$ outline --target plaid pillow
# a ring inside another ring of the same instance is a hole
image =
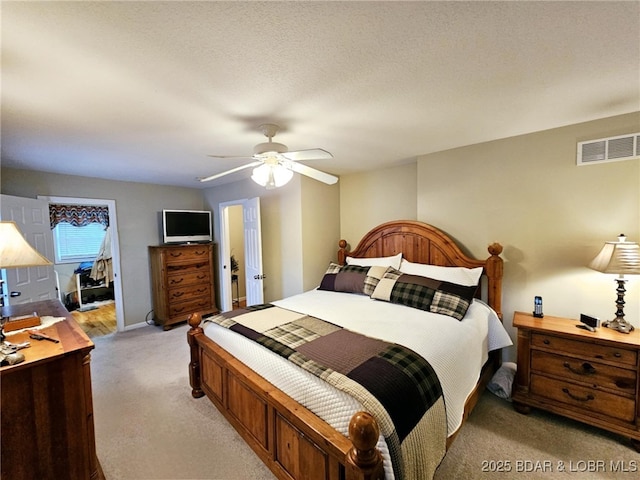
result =
[[[335,263],[330,263],[329,267],[325,273],[318,290],[322,290],[371,295],[375,289],[378,282],[387,271],[387,267],[379,266],[363,266],[349,265],[341,266]]]
[[[465,286],[416,275],[405,274],[398,270],[389,269],[377,284],[371,296],[372,298],[440,314],[448,315],[459,320],[463,319],[472,301],[478,286]]]

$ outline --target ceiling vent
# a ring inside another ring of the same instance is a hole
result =
[[[577,165],[586,165],[625,160],[636,159],[640,158],[640,133],[635,133],[619,136],[582,142],[577,143]]]

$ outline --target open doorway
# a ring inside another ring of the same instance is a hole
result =
[[[263,286],[263,281],[265,277],[262,270],[262,248],[259,198],[255,198],[226,202],[219,204],[220,224],[220,268],[221,276],[220,280],[221,290],[220,306],[222,311],[229,311],[240,306],[264,303]],[[234,259],[238,264],[238,272],[233,272]]]
[[[74,262],[61,262],[55,266],[59,280],[59,287],[61,298],[77,322],[90,337],[94,337],[124,330],[122,291],[120,276],[119,250],[116,209],[114,200],[65,197],[41,196],[40,199],[48,201],[50,205],[64,205],[76,207],[97,208],[104,210],[108,220],[105,224],[104,240],[99,249],[99,254],[90,261]],[[107,255],[102,255],[106,245]]]

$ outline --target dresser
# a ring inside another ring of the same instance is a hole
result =
[[[518,328],[517,349],[517,371],[512,394],[514,408],[521,413],[529,413],[531,407],[536,407],[580,421],[630,438],[636,450],[640,451],[640,403],[639,399],[640,335],[638,328],[628,335],[602,327],[593,332],[577,328],[580,322],[566,318],[546,316],[542,318],[536,318],[530,313],[514,312],[513,325]]]
[[[1,424],[0,477],[13,480],[91,480],[104,478],[96,455],[90,363],[90,352],[95,346],[58,300],[49,300],[2,308],[6,315],[19,316],[37,312],[39,316],[51,316],[65,319],[41,330],[48,336],[58,339],[59,343],[30,339],[28,333],[17,333],[7,336],[7,341],[14,343],[30,342],[30,347],[19,350],[26,359],[16,365],[0,367]]]
[[[151,268],[153,300],[153,311],[155,324],[162,325],[165,330],[170,329],[173,324],[186,321],[191,313],[198,312],[202,315],[216,313],[214,273],[213,265],[214,259],[214,245],[210,244],[149,246],[149,252]]]

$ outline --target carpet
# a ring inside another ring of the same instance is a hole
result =
[[[107,480],[271,480],[275,478],[207,398],[192,399],[188,379],[189,350],[186,339],[187,325],[179,325],[168,331],[152,326],[96,338],[91,362],[97,454]],[[526,416],[515,412],[510,403],[485,391],[436,472],[435,480],[472,479],[564,479],[568,480],[637,479],[640,471],[640,456],[630,445],[628,439],[551,414],[537,410]]]

